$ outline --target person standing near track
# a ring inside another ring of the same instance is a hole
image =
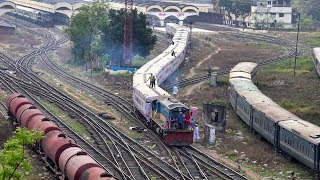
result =
[[[175,84],[173,87],[173,96],[176,97],[178,92],[178,88]]]

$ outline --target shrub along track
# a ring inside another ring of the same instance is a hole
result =
[[[287,52],[277,57],[270,58],[266,59],[259,59],[255,61],[261,66],[295,57],[295,48],[296,44],[294,42],[276,37],[266,35],[247,33],[243,33],[232,28],[217,26],[210,24],[200,23],[196,23],[195,27],[199,28],[213,31],[217,31],[221,34],[228,36],[232,36],[236,37],[245,42],[250,41],[260,41],[280,46],[286,48]],[[179,80],[177,85],[181,88],[186,86],[204,81],[209,78],[208,74],[203,76],[194,77],[186,79]],[[307,47],[301,44],[298,44],[298,48],[297,55],[298,57],[302,55],[307,51]],[[170,82],[166,82],[162,84],[162,88],[170,92],[175,84],[175,83]],[[230,69],[222,69],[217,72],[217,76],[225,75],[229,73]]]

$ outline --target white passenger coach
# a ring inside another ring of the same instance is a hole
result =
[[[133,101],[136,108],[143,114],[145,118],[151,121],[151,124],[156,131],[165,138],[167,144],[174,145],[183,145],[190,144],[190,142],[187,143],[182,139],[178,142],[174,140],[167,141],[167,140],[173,138],[166,138],[167,133],[163,132],[163,128],[173,114],[182,113],[186,113],[190,110],[186,106],[175,99],[167,92],[159,86],[163,82],[180,66],[184,59],[188,45],[189,35],[190,31],[188,27],[185,27],[169,23],[166,26],[166,33],[173,36],[173,43],[161,54],[148,62],[138,70],[135,73],[133,77]],[[156,80],[155,88],[149,87],[150,82],[149,78],[151,74],[155,76]]]

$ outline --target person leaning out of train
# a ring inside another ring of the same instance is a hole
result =
[[[170,128],[174,130],[175,129],[177,129],[177,126],[176,128],[177,124],[177,117],[179,117],[175,114],[172,114],[170,118]]]
[[[164,130],[168,130],[170,128],[169,125],[169,121],[166,121],[165,125],[164,126]]]
[[[178,121],[179,129],[183,129],[184,127],[185,122],[185,118],[183,114],[182,113],[181,111],[178,117]]]

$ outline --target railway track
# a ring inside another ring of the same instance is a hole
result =
[[[210,173],[207,173],[211,179],[213,177],[218,177],[222,178],[223,177],[226,179],[234,179],[232,178],[226,178],[226,176],[234,174],[242,178],[237,178],[240,179],[246,179],[238,173],[228,168],[229,171],[233,173],[225,174],[224,173],[221,169],[217,168],[218,164],[222,167],[222,169],[226,169],[226,167],[220,164],[213,160],[216,163],[207,164],[203,164],[203,159],[206,159],[203,157],[210,157],[201,152],[197,151],[198,156],[197,157],[201,156],[203,158],[197,158],[196,160],[191,156],[185,156],[184,158],[190,160],[188,161],[193,162],[187,164],[192,164],[192,163],[197,164],[197,161],[201,161],[200,163],[201,165],[201,169],[199,165],[195,167],[198,167],[196,168],[188,166],[184,166],[184,169],[188,172],[192,171],[195,174],[187,173],[187,176],[188,175],[190,179],[194,179],[194,177],[201,177],[196,174],[202,174],[203,174],[202,169],[201,170],[202,167],[206,167]],[[42,59],[43,59],[42,63],[48,68],[48,67],[52,68],[52,71],[56,72],[60,77],[62,76],[66,76],[65,72],[64,72],[51,61],[46,54],[43,54]],[[74,81],[73,76],[68,74],[66,78],[69,80]],[[79,84],[79,80],[77,79],[74,83]],[[81,82],[80,84],[84,84],[87,83],[80,80]],[[176,156],[180,159],[181,159],[181,155]],[[187,177],[181,176],[185,179]],[[169,177],[172,178],[178,178],[176,177]],[[89,83],[87,86],[91,86]],[[224,175],[225,176],[221,175],[218,174],[224,174]],[[138,148],[134,148],[132,149],[136,149]],[[129,145],[132,146],[132,144]],[[167,171],[162,171],[165,172]]]
[[[32,74],[32,76],[26,77],[23,82],[17,78],[9,77],[4,81],[13,80],[17,85],[21,85],[24,88],[37,95],[47,99],[51,102],[53,102],[61,108],[70,112],[74,116],[78,118],[86,118],[88,122],[86,122],[89,127],[94,127],[90,130],[90,134],[94,131],[100,131],[94,136],[97,149],[100,153],[103,149],[110,154],[115,154],[117,157],[104,157],[114,163],[113,165],[115,169],[111,172],[118,171],[118,177],[121,177],[125,179],[137,179],[142,178],[149,179],[155,177],[161,179],[194,179],[194,174],[186,173],[181,172],[177,167],[173,161],[169,161],[174,157],[168,159],[166,158],[161,158],[148,150],[130,138],[124,135],[102,119],[95,115],[87,109],[83,107],[80,108],[79,104],[70,99],[65,95],[48,85],[44,85],[45,83],[36,75],[32,73],[31,66],[35,56],[36,55],[17,61],[15,66],[17,70],[18,74]],[[54,48],[57,43],[53,43],[54,45],[41,49],[36,52],[42,62],[51,62],[49,58],[46,58],[46,53],[49,49]],[[59,73],[58,75],[67,79],[81,85],[88,83],[70,78],[70,76],[65,74],[58,69],[54,67],[55,65],[46,64],[46,66],[51,66],[52,70]],[[113,145],[111,148],[107,146],[101,148],[101,144],[106,144],[105,140],[101,139],[99,133],[109,138],[107,141],[111,141]],[[94,91],[98,94],[104,96],[105,90],[97,89],[91,87],[90,91]],[[119,167],[124,163],[130,160],[130,154],[134,160],[135,164],[129,164]],[[138,116],[131,112],[124,111],[123,113],[131,114],[131,118]],[[195,174],[195,168],[190,167],[186,167],[186,171],[193,171]],[[195,158],[192,156],[188,157],[184,156],[184,157],[194,162]],[[201,168],[196,168],[199,174],[203,174]],[[95,150],[87,151],[94,154],[96,154]],[[215,177],[214,173],[210,173],[210,177]],[[206,165],[209,169],[213,169],[210,165]],[[31,83],[25,83],[26,78]],[[92,125],[93,122],[97,122],[99,124]],[[124,109],[123,105],[117,108]],[[144,164],[143,168],[138,164]],[[119,154],[123,158],[118,158]],[[100,158],[95,158],[99,161],[100,161]],[[201,160],[196,160],[196,163]]]
[[[245,33],[243,33],[235,29],[230,28],[226,27],[217,26],[201,23],[199,23],[194,26],[196,27],[213,31],[219,31],[219,33],[229,36],[233,36],[238,38],[242,41],[262,41],[268,43],[273,44],[287,48],[288,52],[276,57],[264,59],[257,59],[256,62],[261,66],[280,61],[295,57],[295,43],[291,41],[271,36],[265,35],[260,35]],[[194,77],[186,79],[179,80],[177,84],[173,82],[167,82],[163,83],[162,88],[167,91],[171,91],[174,85],[176,85],[181,88],[186,86],[204,81],[209,78],[208,74],[203,76]],[[297,54],[298,57],[302,55],[307,51],[307,47],[299,43]],[[230,69],[223,69],[217,72],[217,76],[225,75],[229,73]]]
[[[60,107],[65,106],[64,108],[71,107],[70,104],[67,104],[67,97],[61,97],[57,98],[56,95],[61,93],[58,92],[51,87],[47,85],[41,80],[39,80],[37,76],[31,72],[30,68],[31,64],[32,58],[20,58],[16,63],[16,69],[18,74],[29,74],[29,76],[23,76],[24,80],[28,79],[26,80],[33,83],[30,83],[36,86],[30,88],[30,84],[27,85],[28,90],[33,91],[38,95],[43,96],[51,101],[57,101],[57,99],[63,99],[63,102],[60,102]],[[149,152],[149,158],[144,157],[144,160],[141,160],[142,154],[139,160],[141,162],[147,163],[150,157],[155,161],[160,159],[160,162],[157,162],[157,165],[161,164],[160,168],[163,172],[158,171],[153,167],[149,167],[149,171],[153,173],[155,172],[161,175],[164,174],[168,175],[164,177],[165,179],[169,177],[172,178],[172,176],[177,177],[182,176],[179,171],[178,171],[173,167],[169,164],[162,160],[158,157],[154,155],[152,157]],[[140,165],[138,163],[134,165],[132,164],[127,165],[134,169],[139,168],[139,171],[143,171]],[[89,112],[85,109],[82,109],[77,112],[79,113],[84,111],[84,114],[79,114],[80,117],[88,116]],[[133,154],[131,150],[127,144],[126,151],[128,151],[127,155],[131,155],[133,158],[137,158]],[[116,136],[112,138],[118,138],[118,144],[126,144],[121,138]],[[138,174],[137,172],[129,173],[133,179],[141,179],[141,177],[133,177],[133,174]],[[47,92],[52,92],[49,94],[53,94],[56,96],[53,98],[47,95]],[[144,176],[143,179],[150,179],[143,172]],[[100,127],[100,131],[104,132],[107,130]],[[26,84],[17,79],[15,79],[24,85]],[[123,164],[129,160],[127,159],[122,161]],[[46,92],[39,92],[42,88]],[[75,102],[69,99],[70,103],[75,103]],[[111,134],[119,134],[114,132],[111,132]],[[79,105],[77,108],[72,111],[79,109]],[[92,115],[96,118],[100,119],[99,118],[94,115]],[[104,128],[110,125],[106,124]],[[165,169],[164,166],[170,167]],[[136,147],[135,150],[140,151]],[[154,177],[159,177],[158,175]],[[102,119],[99,120],[102,122]],[[36,53],[40,53],[39,51]]]

